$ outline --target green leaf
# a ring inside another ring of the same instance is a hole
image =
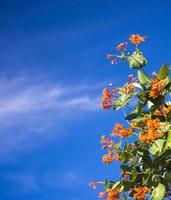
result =
[[[142,67],[146,65],[147,63],[147,61],[145,57],[144,57],[142,52],[138,49],[132,54],[133,55],[127,57],[127,60],[129,64],[131,69],[137,69]]]
[[[130,179],[134,182],[137,177],[138,172],[137,171],[135,168],[132,175],[132,179]]]
[[[165,177],[166,181],[169,181],[167,182],[171,183],[171,171],[170,171],[166,173]]]
[[[137,95],[137,96],[142,102],[146,102],[147,101],[146,96],[147,95],[143,92],[139,92]]]
[[[165,141],[167,140],[163,139],[159,139],[155,141],[152,145],[149,150],[150,153],[154,155],[158,152],[160,152],[161,154]]]
[[[166,192],[165,186],[163,184],[159,183],[157,187],[153,190],[152,195],[152,200],[163,200]]]
[[[117,101],[115,101],[113,106],[114,110],[117,110],[125,106],[126,105],[127,105],[131,98],[131,95],[129,94],[124,94],[120,96]]]
[[[164,79],[168,76],[169,72],[168,66],[165,64],[160,68],[159,74],[158,72],[158,76],[160,79]]]
[[[121,152],[120,157],[121,162],[123,162],[123,163],[128,161],[130,158],[131,156],[132,155],[127,152],[123,152],[125,151]]]
[[[137,113],[133,112],[132,113],[126,116],[125,118],[126,120],[130,120],[134,119],[139,115]]]
[[[139,81],[141,85],[150,84],[151,81],[147,74],[143,71],[142,70],[138,70],[137,75],[138,81]]]
[[[164,149],[164,153],[166,150],[170,150],[171,148],[171,130],[169,130],[168,133],[167,138]]]

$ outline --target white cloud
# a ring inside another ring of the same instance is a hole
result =
[[[77,86],[75,85],[63,85],[57,82],[57,83],[37,82],[32,79],[28,79],[25,77],[20,77],[13,80],[1,79],[0,84],[0,155],[0,161],[11,159],[11,155],[17,152],[23,152],[36,147],[45,142],[49,138],[58,136],[58,138],[65,135],[67,127],[66,125],[74,123],[75,120],[85,119],[85,115],[90,116],[89,113],[96,113],[99,109],[99,104],[98,91],[100,91],[98,84],[81,84]]]

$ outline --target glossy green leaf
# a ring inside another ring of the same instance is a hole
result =
[[[137,171],[135,168],[132,175],[131,181],[135,181],[135,180],[137,177],[138,172]]]
[[[125,106],[126,105],[127,105],[131,98],[131,95],[129,94],[124,94],[120,96],[117,101],[115,101],[113,106],[114,110],[117,110]]]
[[[143,71],[142,70],[138,70],[137,75],[138,81],[139,81],[141,85],[150,84],[151,80],[150,82],[150,79],[147,74]]]
[[[128,56],[127,60],[129,64],[131,69],[138,69],[146,65],[147,63],[147,61],[143,54],[140,50],[136,50],[131,56]]]
[[[158,152],[160,152],[161,154],[165,141],[167,140],[163,139],[159,139],[155,141],[152,145],[149,150],[150,153],[154,155]]]
[[[134,112],[130,114],[125,117],[126,120],[130,120],[135,119],[138,115],[138,114]]]
[[[157,187],[153,190],[152,195],[152,200],[163,200],[166,192],[165,186],[163,184],[159,183]]]
[[[147,101],[146,96],[147,95],[143,92],[139,92],[137,95],[137,96],[142,102],[146,102]]]
[[[169,130],[167,137],[166,143],[164,149],[164,151],[169,150],[171,149],[171,130]]]
[[[160,79],[164,79],[168,76],[169,72],[168,66],[166,64],[164,65],[160,68],[159,74],[158,72],[158,76]]]

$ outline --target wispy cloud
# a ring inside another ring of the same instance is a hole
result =
[[[59,136],[66,131],[66,120],[68,124],[73,123],[74,120],[79,120],[91,112],[96,113],[99,109],[98,84],[90,84],[86,83],[78,85],[64,85],[59,82],[53,83],[49,83],[46,81],[41,81],[37,82],[33,79],[27,79],[27,77],[18,77],[20,78],[10,80],[6,79],[1,79],[0,86],[0,159],[8,157],[13,152],[18,151],[22,152],[34,146],[40,145],[42,140],[46,139],[52,135]],[[39,138],[39,142],[36,142],[36,138]],[[53,128],[59,131],[52,131]]]

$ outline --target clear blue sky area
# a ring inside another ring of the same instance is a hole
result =
[[[104,180],[106,175],[116,180],[119,174],[119,163],[106,167],[102,162],[102,156],[103,152],[100,143],[101,134],[110,134],[115,122],[123,122],[122,113],[108,112],[103,111],[99,105],[102,90],[110,82],[117,86],[122,85],[127,79],[128,74],[136,73],[131,71],[126,63],[121,63],[113,66],[105,57],[107,53],[115,52],[115,46],[129,38],[130,34],[137,33],[148,36],[147,42],[141,46],[149,62],[146,68],[148,72],[157,71],[163,63],[171,64],[171,1],[145,1],[86,0],[65,0],[61,1],[57,0],[1,0],[0,5],[0,200],[97,200],[97,192],[88,187],[88,182],[96,180]]]

